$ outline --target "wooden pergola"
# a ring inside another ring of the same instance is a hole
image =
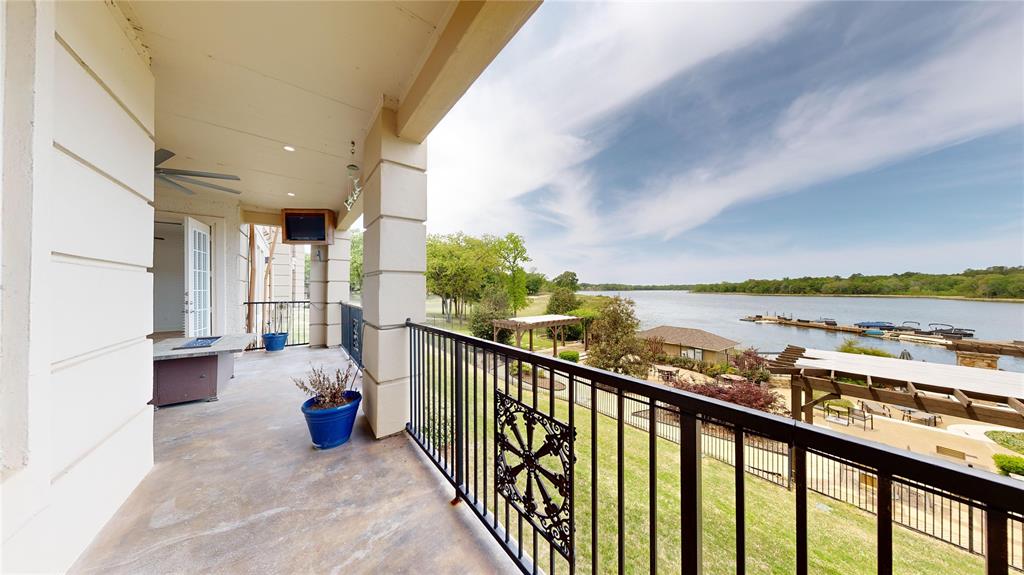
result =
[[[806,349],[790,345],[778,358],[769,362],[769,369],[773,374],[791,376],[791,416],[795,419],[813,423],[813,407],[818,403],[845,396],[914,409],[932,414],[947,415],[1024,430],[1024,389],[1009,389],[992,384],[983,389],[964,381],[953,384],[942,384],[885,377],[863,372],[868,370],[849,371],[797,365],[806,361]],[[813,399],[814,392],[825,394]]]
[[[582,319],[578,317],[563,315],[547,314],[549,315],[530,316],[496,320],[492,321],[495,342],[499,329],[507,329],[515,333],[516,346],[521,348],[523,333],[529,333],[529,351],[534,351],[533,335],[534,329],[543,329],[550,328],[554,331],[553,346],[553,356],[557,357],[558,351],[558,339],[561,332],[563,347],[565,343],[564,334],[560,328],[569,325],[582,325]]]

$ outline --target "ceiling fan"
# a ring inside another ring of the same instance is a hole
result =
[[[195,192],[182,184],[189,184],[238,195],[243,192],[216,184],[199,180],[194,178],[205,178],[240,181],[239,177],[235,175],[189,170],[158,167],[163,163],[175,156],[174,152],[161,148],[156,150],[155,155],[154,170],[155,178],[175,189],[193,196]]]

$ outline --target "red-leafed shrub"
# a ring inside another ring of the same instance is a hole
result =
[[[771,413],[783,414],[787,411],[784,399],[767,388],[751,383],[722,384],[716,383],[680,383],[675,386],[685,391]]]
[[[757,383],[767,382],[770,378],[770,373],[767,368],[767,361],[763,356],[759,355],[755,348],[748,348],[739,354],[734,356],[730,357],[731,366],[736,369],[739,374],[745,377],[750,381]]]

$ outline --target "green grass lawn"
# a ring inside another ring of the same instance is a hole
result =
[[[984,433],[987,437],[1003,447],[1024,455],[1024,432],[988,431]]]
[[[590,408],[576,405],[573,416],[576,430],[575,503],[577,570],[583,574],[592,570],[592,511],[596,509],[598,532],[597,559],[599,572],[616,571],[618,553],[617,421],[604,415],[598,415],[596,429],[591,427]],[[859,508],[808,492],[809,564],[810,573],[870,574],[876,572],[875,535],[877,518]],[[747,474],[744,485],[746,501],[746,565],[748,573],[793,573],[795,558],[795,493]],[[703,558],[705,574],[735,573],[735,528],[734,469],[707,456],[702,462]],[[625,522],[623,526],[625,562],[627,572],[648,572],[651,540],[649,532],[649,434],[625,425],[624,434]],[[679,445],[661,438],[657,440],[656,492],[657,500],[656,535],[658,571],[678,573],[680,569],[680,502]],[[466,398],[477,414],[467,418],[466,434],[470,445],[469,459],[478,464],[470,470],[471,486],[482,498],[485,466],[488,474],[488,508],[495,510],[493,487],[494,452],[493,385],[489,372],[485,381],[479,356],[475,369],[470,369]],[[895,526],[893,530],[894,573],[939,573],[953,575],[983,572],[983,559],[935,539]],[[549,553],[542,539],[534,555],[532,531],[524,521],[523,538],[524,551],[534,556],[545,571],[551,571]],[[560,421],[568,421],[568,403],[556,398],[553,414]],[[592,502],[591,463],[596,456],[599,469],[596,484],[597,502]],[[552,403],[549,394],[539,390],[536,400],[542,411],[549,412]],[[553,572],[569,572],[566,562],[558,556]],[[523,387],[522,401],[530,405],[535,398]],[[519,534],[513,512],[510,532]],[[591,438],[596,434],[597,452],[591,451]],[[499,506],[499,520],[504,521],[504,501]],[[487,434],[487,449],[482,445]]]

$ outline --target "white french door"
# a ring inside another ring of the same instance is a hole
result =
[[[210,226],[187,216],[184,224],[185,238],[185,264],[184,268],[185,294],[185,337],[211,336],[212,312],[211,235]]]

